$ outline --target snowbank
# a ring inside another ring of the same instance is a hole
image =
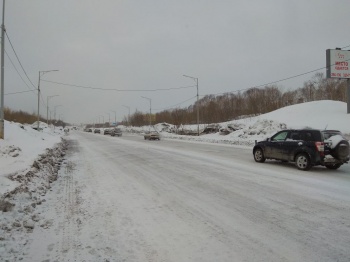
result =
[[[266,114],[220,123],[219,124],[221,128],[228,129],[232,127],[237,130],[226,135],[222,135],[218,132],[214,134],[209,134],[198,136],[177,135],[169,130],[175,130],[175,126],[163,123],[155,125],[153,128],[160,132],[163,138],[167,138],[183,140],[208,142],[215,143],[220,143],[252,146],[256,140],[262,140],[271,136],[278,131],[288,128],[297,128],[332,129],[340,131],[350,137],[350,114],[347,114],[347,105],[343,102],[327,100],[322,101],[316,101],[289,106],[277,110]],[[150,129],[150,126],[136,127],[126,127],[122,126],[123,132],[140,133]],[[197,125],[181,125],[180,129],[197,130]],[[199,129],[204,129],[205,125],[201,125]]]
[[[7,191],[11,190],[18,184],[10,180],[7,177],[12,174],[30,167],[38,156],[40,154],[44,153],[46,148],[51,148],[56,144],[60,142],[62,133],[56,129],[56,130],[46,127],[43,131],[39,132],[35,130],[29,125],[22,125],[22,124],[5,121],[5,139],[0,141],[0,196]]]

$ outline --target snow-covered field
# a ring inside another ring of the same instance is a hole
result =
[[[26,259],[27,252],[22,252],[22,248],[30,243],[37,234],[34,228],[49,229],[55,219],[48,205],[44,209],[47,194],[51,189],[59,174],[69,173],[74,167],[64,160],[67,144],[61,138],[65,136],[61,130],[53,130],[47,127],[41,132],[37,132],[27,125],[22,125],[5,121],[5,140],[0,140],[0,206],[1,210],[0,225],[0,261],[35,261]],[[232,126],[238,127],[238,130],[227,135],[213,134],[204,135],[199,137],[191,136],[182,136],[164,132],[160,132],[163,138],[215,143],[242,145],[250,148],[255,140],[262,140],[283,128],[301,128],[305,127],[321,129],[336,129],[342,131],[345,135],[350,135],[350,114],[346,114],[346,103],[331,101],[318,101],[286,107],[264,115],[219,124],[223,127]],[[55,206],[59,206],[59,201],[68,201],[69,206],[60,204],[66,208],[67,214],[75,215],[69,209],[78,199],[66,198],[55,198],[51,196],[50,203],[56,203]],[[65,187],[69,194],[77,194],[69,191],[75,184],[67,182],[73,181],[73,177],[68,177],[57,185]],[[132,128],[133,132],[141,132],[150,128],[148,127]],[[160,131],[164,126],[158,124],[155,128]],[[100,185],[109,186],[105,181],[99,181]],[[61,252],[67,251],[63,242]],[[197,126],[187,126],[188,129],[195,129]],[[132,227],[126,223],[119,225]],[[131,131],[128,126],[122,129]],[[243,161],[240,166],[244,167],[246,165]],[[63,236],[66,240],[70,240],[68,236]],[[80,174],[82,179],[89,179]],[[137,144],[129,142],[136,148]],[[155,258],[148,261],[159,261]],[[65,169],[60,171],[62,164]],[[117,241],[122,246],[122,240]],[[217,163],[221,161],[218,156]],[[33,258],[33,252],[29,252]],[[128,209],[127,205],[122,207]],[[105,168],[101,164],[101,169]],[[137,202],[132,203],[137,206]]]

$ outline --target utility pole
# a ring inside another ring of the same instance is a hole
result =
[[[40,81],[41,75],[44,75],[46,73],[56,71],[60,71],[58,70],[50,70],[46,71],[39,71],[38,89],[38,102],[37,111],[38,109],[37,116],[37,129],[39,132],[39,128],[40,112]]]
[[[148,128],[151,128],[151,103],[152,99],[147,97],[141,96],[141,97],[146,99],[150,101],[150,113],[149,117],[150,125],[149,123],[150,127]]]
[[[1,95],[1,99],[0,118],[0,139],[4,139],[4,45],[5,27],[4,23],[5,11],[5,0],[3,0],[3,6],[1,32]]]
[[[57,124],[56,113],[56,108],[61,106],[63,105],[56,105],[54,108],[54,119],[56,122]]]
[[[111,112],[114,112],[115,116],[115,123],[114,121],[116,127],[116,113],[117,115],[116,111],[112,111],[111,109]]]
[[[108,126],[110,126],[110,122],[111,124],[110,119],[110,113],[107,113],[109,117],[109,121]]]
[[[198,104],[199,98],[198,83],[198,78],[186,75],[182,75],[185,77],[192,78],[194,81],[195,79],[197,91],[197,134],[199,137],[199,102]]]
[[[52,97],[60,96],[58,95],[55,95],[51,96],[47,96],[47,124],[49,124],[49,112],[48,114],[49,110],[49,99],[54,98]]]
[[[123,105],[123,107],[127,108],[128,110],[128,114],[127,123],[129,127],[129,125],[130,111],[130,107],[128,106]]]

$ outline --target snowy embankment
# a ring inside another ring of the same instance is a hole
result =
[[[167,124],[157,124],[154,128],[161,133],[163,138],[167,138],[194,141],[200,141],[205,142],[252,146],[256,140],[262,140],[271,136],[278,131],[288,128],[296,128],[331,129],[340,131],[348,137],[350,137],[350,114],[347,114],[347,107],[346,103],[337,101],[323,100],[293,105],[285,107],[263,115],[225,122],[218,125],[224,129],[232,127],[236,130],[226,135],[221,135],[219,131],[217,133],[198,136],[193,136],[179,135],[166,131],[175,127]],[[148,125],[144,127],[123,127],[123,131],[141,133],[150,129]],[[193,130],[197,129],[197,125],[183,125],[179,129]],[[206,128],[202,124],[199,129]]]
[[[47,148],[53,148],[55,144],[60,143],[61,141],[62,132],[56,128],[56,130],[47,127],[46,126],[42,132],[38,132],[29,125],[22,125],[22,124],[5,121],[5,139],[0,141],[0,196],[6,192],[15,188],[20,183],[8,179],[9,176],[16,174],[19,172],[26,172],[38,157],[41,154],[45,153]]]
[[[6,247],[7,240],[11,239],[19,244],[26,244],[20,242],[23,240],[23,232],[30,232],[38,222],[43,228],[48,221],[42,221],[39,215],[35,213],[35,207],[45,201],[44,197],[46,193],[50,188],[50,184],[57,179],[58,171],[64,155],[65,147],[65,142],[61,140],[62,132],[46,127],[42,132],[38,132],[30,126],[5,121],[5,139],[0,141],[0,209],[1,213],[0,228],[0,241],[5,241],[0,246],[0,254],[10,254],[15,249],[8,250]]]

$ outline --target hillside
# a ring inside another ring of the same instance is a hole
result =
[[[176,139],[196,141],[202,141],[218,143],[222,143],[252,146],[255,140],[262,140],[280,130],[287,128],[300,128],[331,129],[339,130],[350,137],[350,114],[347,114],[347,105],[343,102],[327,100],[322,100],[298,104],[285,107],[266,114],[222,123],[218,123],[223,129],[228,126],[232,126],[239,129],[227,135],[220,135],[219,133],[203,135],[199,137],[191,136],[182,136],[173,134],[166,132],[161,132],[163,137]],[[195,125],[184,125],[183,128],[194,130],[198,127]],[[146,126],[141,128],[133,128],[134,131],[139,132],[150,129]],[[154,127],[160,132],[163,128],[162,124],[158,124]],[[201,125],[202,129],[206,125]]]

